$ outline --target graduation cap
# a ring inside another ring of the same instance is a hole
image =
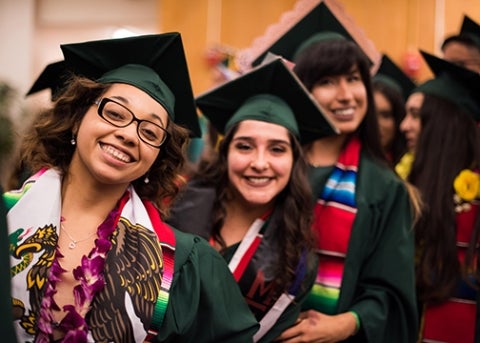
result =
[[[466,15],[465,14],[462,24],[460,32],[461,35],[465,35],[470,37],[476,45],[480,48],[480,25]]]
[[[322,1],[303,17],[282,36],[278,40],[268,47],[253,60],[252,66],[259,65],[265,56],[269,51],[293,62],[299,51],[317,40],[334,39],[342,37],[358,43],[357,41],[323,1]],[[319,36],[318,33],[325,33]],[[371,62],[371,57],[369,56]]]
[[[282,59],[278,57],[251,70],[235,79],[225,83],[197,97],[196,101],[197,105],[202,112],[210,121],[217,131],[223,134],[233,125],[243,120],[250,119],[260,120],[282,125],[298,136],[299,131],[302,144],[322,137],[339,133],[322,111],[320,107],[305,88],[301,82]]]
[[[403,95],[405,100],[411,92],[416,86],[412,79],[405,74],[386,54],[382,55],[381,63],[373,79],[377,81],[382,82],[395,89]]]
[[[178,124],[189,128],[193,137],[201,137],[201,132],[195,106],[186,59],[180,34],[172,31],[171,33],[146,35],[126,38],[101,40],[61,45],[66,67],[75,74],[89,78],[101,83],[124,83],[132,85],[144,91],[161,104],[166,110],[170,118]]]
[[[420,50],[422,56],[434,74],[435,78],[425,82],[414,89],[413,92],[421,92],[446,99],[454,103],[468,113],[472,114],[476,121],[480,121],[480,99],[477,97],[480,90],[480,75],[467,69],[430,54],[424,51]]]
[[[39,92],[46,89],[50,89],[51,93],[51,100],[53,101],[56,99],[68,82],[69,74],[64,61],[58,61],[47,65],[44,69],[26,94],[26,96]]]

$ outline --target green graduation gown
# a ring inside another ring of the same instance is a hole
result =
[[[180,230],[195,234],[209,240],[211,235],[211,227],[212,223],[211,216],[216,195],[215,190],[211,187],[203,185],[195,181],[190,181],[185,190],[172,207],[171,212],[171,216],[165,221]],[[300,291],[296,295],[294,302],[291,303],[281,315],[274,325],[258,342],[271,342],[277,337],[286,329],[293,325],[297,319],[301,309],[301,305],[305,299],[315,279],[316,270],[318,265],[318,261],[313,253],[309,258],[307,272],[301,283]],[[275,242],[278,237],[276,233],[276,221],[279,215],[278,211],[274,211],[271,219],[265,231],[262,242],[253,258],[253,262],[258,268],[266,270],[275,262],[275,254],[279,252],[275,249]],[[222,254],[228,264],[240,244],[236,244],[228,247]],[[240,282],[240,287],[244,295],[249,292],[251,284],[243,285]],[[251,306],[252,310],[256,309]]]
[[[215,342],[236,343],[251,342],[254,334],[258,330],[258,325],[243,299],[239,289],[223,258],[201,238],[174,230],[176,242],[174,277],[170,293],[170,297],[163,324],[156,341],[176,343],[187,342]]]
[[[414,272],[414,233],[412,227],[412,216],[408,192],[402,181],[386,167],[380,166],[362,151],[358,171],[355,197],[358,210],[353,225],[346,257],[337,308],[337,314],[353,310],[358,314],[361,324],[360,331],[347,342],[392,343],[408,343],[416,341],[418,326],[418,314],[416,304]],[[314,194],[320,194],[333,167],[324,168],[312,168],[310,178]]]
[[[164,263],[162,287],[172,275],[170,265],[165,258],[166,250],[160,250],[159,239],[164,243],[164,238],[172,234],[168,226],[152,220],[156,232],[147,229],[137,222],[145,222],[146,208],[131,187],[120,203],[125,199],[128,205],[123,206],[122,215],[111,238],[112,246],[107,253],[103,273],[106,285],[94,296],[87,318],[89,326],[89,341],[142,342],[152,321],[152,310],[159,293],[160,263]],[[245,302],[238,286],[222,256],[200,237],[173,230],[175,250],[172,282],[162,323],[153,341],[168,343],[209,343],[214,342],[237,343],[250,342],[259,325]],[[18,229],[13,220],[9,222],[10,240],[17,239],[15,251],[24,251],[25,247],[34,246],[36,250],[31,255],[11,256],[12,268],[15,272],[12,285],[12,296],[16,298],[14,306],[15,324],[20,342],[32,341],[36,334],[41,302],[48,274],[52,263],[46,257],[55,249],[58,236],[53,225],[39,225],[35,223],[53,223],[58,215],[59,197],[54,201],[45,201],[48,195],[60,194],[60,179],[58,173],[50,170],[39,176],[20,197],[11,196],[18,193],[5,194],[5,199],[9,199],[9,210],[26,223],[24,227],[34,219],[39,218],[29,230]],[[33,214],[31,206],[38,204],[38,199],[45,210]],[[56,189],[43,197],[43,189]],[[33,283],[27,288],[27,282],[31,279],[42,281]],[[32,321],[32,327],[19,325]],[[28,264],[22,263],[24,257],[29,257]],[[45,213],[53,213],[52,217],[44,217]],[[127,218],[134,218],[134,224]],[[18,236],[17,232],[25,233]],[[4,294],[10,294],[7,289]]]

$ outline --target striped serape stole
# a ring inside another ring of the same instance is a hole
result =
[[[361,144],[357,137],[352,137],[341,154],[318,199],[314,210],[315,218],[313,227],[318,236],[319,245],[318,249],[319,257],[319,267],[315,283],[305,303],[304,308],[308,309],[312,308],[320,312],[328,314],[336,314],[337,307],[343,275],[344,265],[352,228],[357,211],[355,197],[357,174],[360,156]]]

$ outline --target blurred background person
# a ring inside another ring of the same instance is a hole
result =
[[[478,265],[478,257],[480,226],[479,214],[480,186],[480,132],[477,124],[480,119],[480,104],[477,94],[480,84],[480,75],[421,51],[422,54],[435,75],[433,79],[426,81],[413,90],[411,97],[416,96],[418,110],[419,132],[416,138],[414,159],[408,179],[419,191],[425,206],[414,230],[416,238],[416,281],[421,323],[419,342],[448,342],[452,343],[475,342],[479,341],[477,319],[477,304],[480,275]]]
[[[465,14],[459,34],[449,36],[443,41],[441,48],[444,59],[450,62],[478,73],[480,73],[480,26],[468,16]]]
[[[392,167],[398,163],[407,150],[405,138],[400,129],[400,124],[405,115],[405,100],[411,90],[415,87],[415,83],[386,55],[383,55],[380,66],[372,81],[374,98],[379,128],[380,139],[380,143],[385,154]]]

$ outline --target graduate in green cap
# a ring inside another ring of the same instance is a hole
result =
[[[34,173],[24,184],[22,189],[5,193],[8,211],[14,323],[19,342],[249,342],[258,326],[223,258],[202,239],[173,229],[162,221],[179,187],[179,177],[184,161],[183,149],[189,138],[199,134],[196,111],[181,38],[178,33],[163,34],[62,45],[65,69],[69,74],[51,108],[41,113],[36,120],[32,131],[25,137],[22,158]]]
[[[419,342],[447,342],[454,343],[479,341],[478,302],[480,279],[478,264],[478,242],[480,230],[480,134],[478,124],[480,117],[480,104],[478,99],[479,75],[422,51],[422,55],[436,76],[412,90],[412,96],[418,99],[420,128],[416,141],[413,164],[408,179],[420,192],[423,201],[426,205],[419,220],[414,227],[416,238],[416,276],[417,292],[421,315],[421,326]]]
[[[373,78],[372,83],[375,106],[379,129],[380,139],[380,143],[385,154],[392,167],[396,165],[407,151],[405,138],[400,129],[400,124],[405,115],[405,100],[411,90],[415,87],[415,83],[386,55],[384,54],[379,68]]]
[[[456,34],[446,37],[441,46],[444,59],[450,62],[478,73],[480,73],[480,25],[471,19],[469,16],[465,15],[462,24],[460,32]]]
[[[300,145],[301,137],[311,135],[331,135],[337,133],[299,81],[281,59],[277,58],[198,97],[196,101],[199,108],[217,130],[224,136],[220,143],[217,157],[193,176],[186,189],[174,205],[168,222],[182,230],[201,235],[223,255],[240,287],[246,302],[260,323],[260,329],[254,337],[254,342],[272,342],[281,332],[295,323],[299,314],[301,305],[314,281],[317,267],[317,258],[314,252],[315,238],[311,230],[313,201],[306,176],[306,163]]]
[[[316,281],[302,307],[303,311],[294,326],[284,331],[277,341],[290,343],[301,342],[415,342],[418,332],[418,317],[414,283],[414,238],[412,230],[413,210],[409,188],[390,168],[380,145],[377,120],[375,113],[370,71],[371,62],[353,38],[344,35],[337,27],[317,29],[322,18],[313,11],[277,41],[271,47],[291,47],[286,51],[270,51],[293,59],[294,71],[329,119],[340,131],[339,136],[310,136],[303,148],[310,166],[309,179],[315,200],[313,229],[318,237],[317,249],[320,260]]]

